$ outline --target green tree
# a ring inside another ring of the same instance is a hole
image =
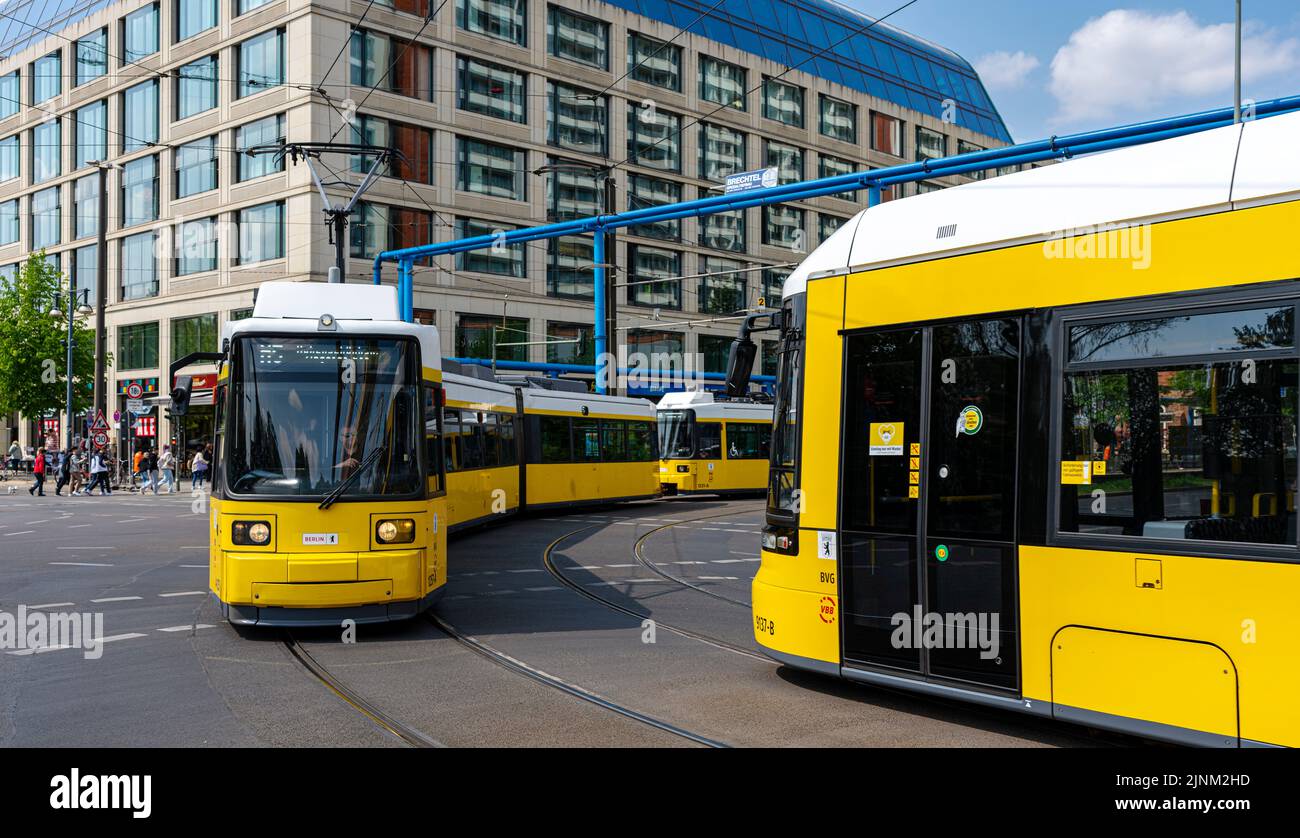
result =
[[[0,280],[0,413],[17,412],[25,418],[33,419],[64,408],[66,403],[66,363],[65,346],[67,322],[50,317],[51,310],[56,307],[68,315],[67,289],[59,270],[47,261],[42,251],[31,255],[10,281]],[[74,411],[80,414],[90,407],[93,396],[95,339],[93,330],[81,316],[74,325],[73,379],[74,383]]]

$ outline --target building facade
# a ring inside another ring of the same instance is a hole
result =
[[[268,280],[322,280],[335,257],[308,166],[247,150],[290,142],[355,142],[395,148],[400,153],[359,205],[349,230],[347,280],[369,282],[373,256],[383,250],[715,194],[729,174],[775,166],[783,183],[1008,144],[1011,139],[972,67],[957,54],[824,0],[444,0],[122,0],[33,38],[0,61],[0,278],[42,249],[82,289],[105,284],[110,410],[124,411],[127,388],[139,383],[147,399],[168,391],[167,365],[192,350],[216,350],[222,323],[249,314],[257,285]],[[619,342],[633,351],[698,353],[705,369],[721,371],[738,314],[776,297],[790,267],[866,203],[862,193],[620,230],[615,251]],[[415,268],[416,317],[439,326],[446,356],[592,363],[592,256],[590,239],[575,238],[498,248],[434,260]],[[179,424],[155,409],[133,434],[192,447],[211,437],[211,410],[200,404]],[[322,157],[331,203],[345,202],[368,162],[339,154]],[[107,167],[106,274],[98,276],[100,166]],[[39,435],[35,416],[18,423],[24,444]],[[926,190],[964,181],[958,176],[908,188]],[[774,370],[775,352],[763,345],[763,371]]]

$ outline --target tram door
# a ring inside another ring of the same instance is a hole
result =
[[[844,664],[1012,690],[1018,686],[1015,525],[1021,325],[1018,317],[846,334],[841,521],[841,618]]]

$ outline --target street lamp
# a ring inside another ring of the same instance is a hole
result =
[[[70,284],[67,294],[67,333],[65,341],[66,413],[66,445],[65,449],[70,457],[74,444],[74,394],[73,383],[74,331],[78,316],[85,317],[94,311],[89,304],[89,289],[75,290]],[[65,319],[64,311],[60,307],[62,302],[61,293],[56,298],[49,314],[54,320],[61,321]],[[76,300],[81,297],[80,305]]]

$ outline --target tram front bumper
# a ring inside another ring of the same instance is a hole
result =
[[[409,610],[422,600],[423,549],[344,553],[263,554],[222,551],[221,572],[214,590],[232,612],[274,608],[288,611],[301,610],[300,617],[324,609],[348,609],[370,608],[375,614],[366,611],[367,621],[403,618],[419,612]],[[289,620],[281,624],[333,624],[335,615],[324,615],[320,620]],[[232,622],[268,622],[250,615],[236,621],[231,613]],[[387,613],[400,605],[393,617],[379,617],[379,611]]]

